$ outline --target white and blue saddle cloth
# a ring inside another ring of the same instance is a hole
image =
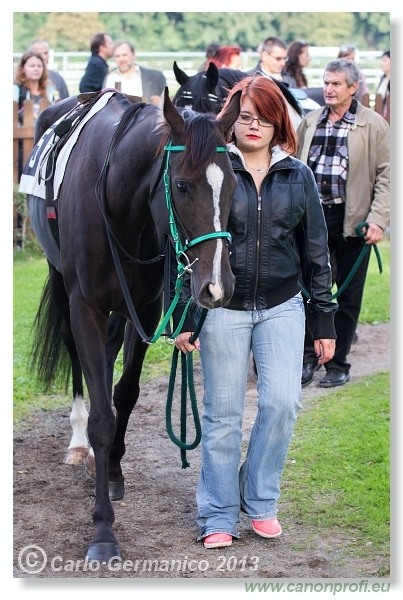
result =
[[[28,160],[24,167],[20,182],[19,191],[41,198],[46,199],[46,192],[45,177],[49,152],[53,145],[59,138],[55,132],[55,128],[67,115],[63,115],[60,119],[53,124],[43,135],[34,147]],[[107,92],[101,96],[77,126],[74,131],[60,151],[56,163],[54,175],[53,192],[54,197],[53,200],[57,200],[65,169],[70,155],[85,124],[100,110],[104,107],[115,92]]]
[[[104,107],[115,92],[105,92],[76,126],[74,130],[60,150],[53,171],[53,186],[46,186],[46,177],[48,161],[52,155],[51,150],[60,138],[55,131],[56,126],[71,113],[65,114],[49,128],[35,145],[27,162],[24,167],[18,190],[28,195],[27,202],[32,227],[48,259],[57,269],[61,272],[60,250],[53,230],[50,224],[50,219],[56,219],[56,210],[50,211],[49,204],[57,201],[67,163],[71,153],[86,123],[100,110]],[[50,192],[52,197],[48,198]]]

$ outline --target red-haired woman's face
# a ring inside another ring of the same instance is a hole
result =
[[[236,139],[236,145],[241,151],[250,152],[269,147],[270,143],[273,138],[275,130],[273,125],[264,120],[259,119],[255,105],[249,97],[245,96],[242,100],[240,114],[234,125],[234,132]],[[243,124],[242,121],[248,121],[253,118],[252,122],[248,124]]]

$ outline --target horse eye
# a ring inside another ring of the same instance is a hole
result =
[[[182,181],[177,181],[175,185],[179,193],[184,194],[187,192],[187,187],[186,183]]]

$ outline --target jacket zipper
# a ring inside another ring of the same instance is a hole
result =
[[[257,263],[259,262],[260,242],[260,235],[261,229],[260,225],[261,221],[261,196],[258,196],[257,215],[257,224],[256,247],[256,255]],[[257,293],[259,273],[258,263],[256,271],[257,275],[255,281],[255,287],[254,291],[253,302],[254,310],[258,309],[257,308]]]

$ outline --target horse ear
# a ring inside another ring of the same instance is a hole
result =
[[[208,89],[211,93],[215,89],[218,83],[219,79],[219,72],[217,67],[214,63],[210,62],[208,68],[206,72],[206,76]]]
[[[183,138],[185,125],[183,120],[172,103],[169,94],[168,88],[166,85],[163,98],[163,113],[166,120],[171,130],[171,134],[177,144]]]
[[[189,79],[190,77],[182,70],[178,66],[176,61],[174,61],[173,65],[173,69],[175,76],[176,80],[180,85],[184,85]]]
[[[239,90],[234,93],[228,105],[225,110],[217,120],[224,131],[225,139],[227,139],[229,131],[230,131],[232,126],[235,122],[239,115],[240,111],[240,101],[242,92],[243,91]]]

